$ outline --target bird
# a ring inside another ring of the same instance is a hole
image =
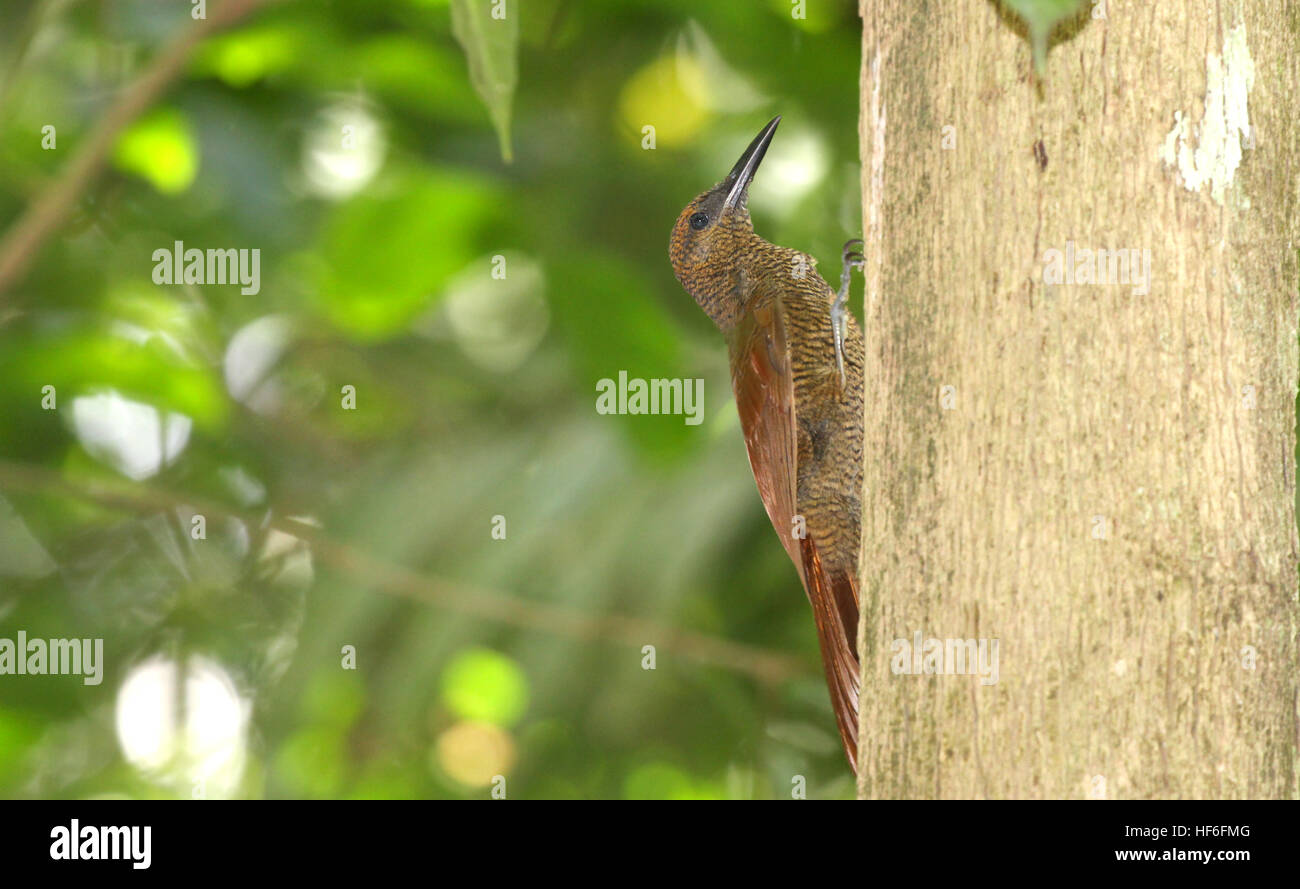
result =
[[[806,253],[772,244],[756,234],[747,207],[749,187],[782,119],[778,114],[759,132],[721,183],[695,197],[679,214],[670,236],[669,257],[677,280],[722,333],[728,346],[731,381],[750,464],[766,512],[800,578],[812,610],[833,711],[845,753],[856,773],[860,676],[856,642],[859,610],[858,577],[863,469],[863,377],[865,342],[862,329],[846,308],[851,271],[864,263],[858,238],[844,244],[840,287],[836,291],[815,271],[815,260]]]

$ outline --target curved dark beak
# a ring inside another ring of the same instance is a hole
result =
[[[747,195],[748,187],[760,164],[782,118],[778,115],[771,120],[758,134],[743,153],[722,184],[728,189],[723,208],[731,208],[742,205]]]

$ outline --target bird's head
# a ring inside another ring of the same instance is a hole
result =
[[[684,288],[724,331],[733,324],[740,310],[735,279],[744,248],[755,236],[747,208],[748,188],[781,119],[778,115],[762,129],[741,156],[725,179],[690,202],[680,214],[674,226],[670,240],[670,259],[676,276]]]

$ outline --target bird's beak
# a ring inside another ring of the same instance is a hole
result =
[[[724,209],[728,209],[741,205],[747,194],[747,189],[761,162],[779,124],[781,119],[779,115],[771,120],[758,134],[743,153],[724,181],[728,191],[724,204]]]

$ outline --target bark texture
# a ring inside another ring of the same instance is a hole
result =
[[[1056,31],[1042,83],[1035,80],[1023,29],[989,0],[864,0],[861,129],[866,276],[866,468],[863,527],[859,792],[862,797],[1216,798],[1297,796],[1297,556],[1295,460],[1300,159],[1300,4],[1292,0],[1089,3],[1079,19]],[[1049,252],[1072,250],[1149,250],[1151,283],[1068,283],[1045,281]],[[898,672],[918,633],[923,640],[998,640],[997,684],[959,675]]]

